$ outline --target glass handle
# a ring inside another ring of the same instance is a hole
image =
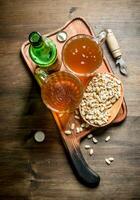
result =
[[[42,85],[44,81],[48,75],[45,71],[39,68],[38,67],[35,71],[35,78],[40,86],[42,86]]]
[[[96,40],[98,44],[102,45],[105,41],[107,36],[107,32],[108,31],[104,30],[102,31],[96,36]]]

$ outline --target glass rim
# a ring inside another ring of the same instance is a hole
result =
[[[103,50],[100,44],[101,43],[97,43],[96,39],[93,35],[89,35],[80,33],[81,34],[77,34],[69,38],[65,43],[62,49],[62,54],[61,52],[62,57],[62,61],[64,65],[64,67],[70,71],[71,73],[76,75],[80,77],[88,77],[93,76],[93,75],[96,71],[102,64],[102,62],[97,68],[97,69],[92,72],[86,73],[79,73],[72,70],[66,63],[64,58],[64,54],[65,48],[70,41],[74,38],[82,36],[81,37],[81,38],[83,37],[87,37],[91,39],[95,42],[96,42],[101,51],[102,60],[103,62]]]

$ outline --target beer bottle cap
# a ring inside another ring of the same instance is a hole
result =
[[[58,32],[56,36],[58,41],[61,42],[62,42],[66,41],[67,37],[67,33],[65,31],[62,31]]]
[[[42,131],[37,131],[36,133],[35,131],[34,137],[35,141],[39,142],[43,142],[45,139],[45,133]]]

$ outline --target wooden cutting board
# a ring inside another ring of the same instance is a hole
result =
[[[94,172],[88,165],[85,161],[80,150],[80,143],[81,139],[91,132],[95,131],[96,130],[91,127],[85,128],[83,131],[77,134],[76,131],[76,127],[79,127],[83,121],[80,117],[80,119],[75,119],[75,114],[69,114],[59,115],[58,113],[52,112],[55,120],[60,131],[60,135],[61,135],[64,145],[67,151],[73,168],[76,175],[78,179],[86,185],[90,187],[94,187],[98,185],[100,181],[100,179],[99,175]],[[93,35],[94,37],[94,33],[91,28],[83,18],[79,17],[76,18],[68,22],[62,27],[54,32],[47,34],[43,35],[52,39],[55,43],[57,47],[58,53],[61,60],[61,53],[64,43],[57,42],[56,35],[59,31],[66,31],[68,36],[68,39],[73,36],[77,34],[83,33],[89,35]],[[27,41],[22,45],[21,50],[21,52],[24,59],[27,64],[27,66],[31,71],[33,75],[35,70],[37,66],[32,61],[28,53],[29,43],[29,41]],[[115,119],[112,123],[112,124],[116,124],[121,122],[126,118],[127,114],[127,109],[126,104],[124,99],[123,102],[118,114],[117,115]],[[101,67],[96,71],[99,72],[106,72],[113,73],[109,63],[105,57],[105,55]],[[70,128],[70,125],[73,123],[77,124],[71,135],[65,135],[64,131]],[[81,80],[85,85],[90,78],[81,78]],[[65,68],[63,64],[62,65],[60,70],[65,70]]]

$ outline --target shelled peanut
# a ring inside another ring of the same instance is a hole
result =
[[[110,110],[110,109],[116,101],[120,98],[121,94],[121,81],[115,77],[110,74],[106,73],[97,73],[91,80],[88,85],[83,95],[83,98],[80,104],[80,111],[83,118],[84,119],[90,124],[94,126],[95,125],[101,126],[106,124],[108,122],[110,115],[111,117]]]

